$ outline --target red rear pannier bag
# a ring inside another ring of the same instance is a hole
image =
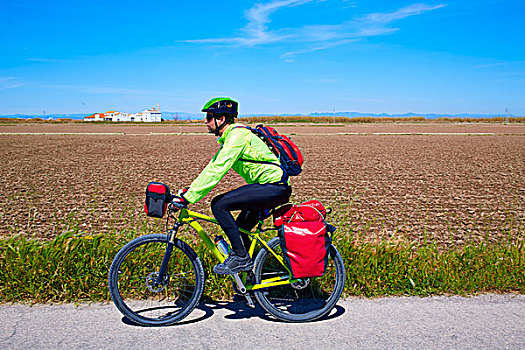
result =
[[[286,205],[278,209],[274,213],[274,226],[280,226],[284,223],[292,222],[309,221],[323,221],[327,213],[325,207],[319,201],[315,200],[311,200],[297,205]]]
[[[319,277],[323,275],[326,269],[328,262],[329,249],[331,241],[326,229],[326,225],[324,221],[304,221],[302,222],[292,222],[283,224],[279,233],[283,255],[291,271],[294,278],[306,278]]]
[[[326,222],[324,221],[327,212],[324,206],[318,200],[312,200],[298,205],[286,205],[278,209],[274,213],[274,223],[279,229],[280,244],[286,262],[294,278],[304,278],[319,277],[323,275],[326,269],[328,263],[329,249],[331,241]]]
[[[150,182],[146,188],[146,198],[144,208],[146,214],[151,217],[162,218],[166,211],[168,203],[170,199],[170,190],[168,186],[162,183],[156,182]]]

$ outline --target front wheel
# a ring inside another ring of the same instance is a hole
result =
[[[115,257],[111,265],[108,278],[110,294],[117,308],[126,316],[133,321],[145,326],[163,326],[172,324],[183,319],[195,308],[203,292],[205,276],[202,263],[193,250],[185,243],[177,239],[175,243],[163,277],[157,284],[161,265],[168,246],[167,235],[157,234],[151,234],[134,239],[122,248]]]
[[[337,303],[343,291],[345,279],[345,274],[343,260],[335,247],[330,245],[328,265],[325,274],[321,277],[302,279],[296,283],[277,286],[255,291],[255,297],[264,309],[272,315],[281,320],[291,322],[305,322],[318,319],[329,313]],[[256,257],[254,270],[256,283],[260,283],[264,280],[279,277],[287,277],[289,273],[273,254],[266,249],[262,249]],[[275,237],[267,244],[273,251],[282,257],[279,237]]]

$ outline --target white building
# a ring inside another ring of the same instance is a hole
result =
[[[158,107],[157,109],[153,108],[151,108],[153,109],[147,109],[142,112],[129,115],[130,121],[137,122],[162,122],[161,113]]]
[[[88,116],[83,119],[85,121],[104,121],[104,113],[95,113],[95,114]]]
[[[101,121],[124,122],[162,122],[162,115],[159,107],[155,108],[147,109],[140,113],[130,114],[122,112],[114,111],[108,111],[104,113],[96,113],[84,118],[84,121]]]
[[[109,111],[105,113],[106,118],[109,120],[113,122],[123,122],[130,121],[129,119],[129,115],[128,113],[113,111]]]

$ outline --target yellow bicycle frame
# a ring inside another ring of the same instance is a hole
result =
[[[260,236],[260,228],[253,232],[242,229],[240,231],[249,235],[252,237],[252,241],[248,251],[249,251],[250,256],[253,256],[257,242],[260,242],[280,263],[288,272],[288,275],[271,278],[263,280],[259,284],[249,285],[245,285],[246,289],[249,290],[253,290],[299,282],[299,280],[291,278],[292,274],[281,256],[274,252]],[[183,208],[179,211],[178,223],[190,225],[197,233],[207,247],[222,264],[227,257],[220,252],[197,220],[201,220],[215,224],[219,224],[217,220],[209,216]],[[246,283],[247,277],[247,272],[241,272],[241,278],[244,284]]]

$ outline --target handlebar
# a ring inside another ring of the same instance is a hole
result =
[[[168,207],[169,211],[174,212],[175,212],[184,208],[187,208],[187,202],[183,197],[170,194],[169,198],[169,202]],[[185,201],[183,202],[173,202],[174,199],[182,199]]]

